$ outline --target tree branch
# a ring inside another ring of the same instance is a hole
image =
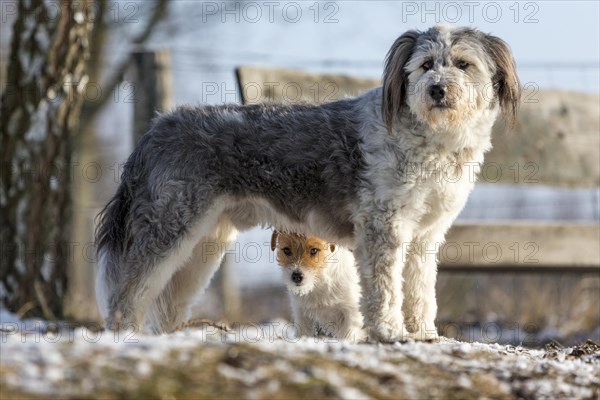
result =
[[[123,76],[129,67],[130,62],[129,57],[125,57],[118,66],[113,71],[102,86],[102,91],[100,97],[93,101],[86,101],[83,106],[82,111],[82,120],[89,122],[95,115],[106,103],[110,99],[113,92],[123,80]],[[165,18],[168,12],[168,0],[157,0],[152,14],[149,18],[147,23],[143,30],[131,40],[130,44],[138,46],[146,42],[153,32],[155,27],[161,20]],[[102,49],[94,49],[94,51],[102,52]]]

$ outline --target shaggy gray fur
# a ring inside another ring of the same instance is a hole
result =
[[[435,299],[436,260],[429,247],[440,245],[448,228],[463,206],[475,182],[467,171],[483,162],[483,155],[491,146],[491,127],[500,111],[512,122],[518,107],[520,88],[510,48],[501,40],[472,29],[435,27],[425,32],[409,31],[396,40],[387,57],[382,87],[357,97],[322,105],[274,105],[181,107],[157,118],[126,163],[119,189],[102,214],[97,234],[100,261],[97,283],[98,304],[109,328],[142,323],[149,313],[153,331],[171,330],[184,318],[192,295],[205,286],[217,267],[225,245],[234,239],[236,232],[260,224],[317,236],[355,248],[363,290],[362,310],[372,338],[385,341],[403,340],[409,332],[419,339],[436,338],[434,322],[437,307]],[[443,99],[431,94],[433,87],[444,91]],[[210,243],[219,243],[220,251],[208,252]]]
[[[265,198],[279,212],[298,222],[304,221],[309,210],[325,215],[336,229],[336,236],[349,237],[354,233],[349,204],[356,204],[356,192],[364,166],[359,146],[357,98],[318,106],[310,105],[285,106],[272,104],[243,106],[232,105],[216,106],[181,107],[170,113],[156,118],[151,129],[142,139],[125,165],[117,193],[103,211],[97,236],[99,251],[105,248],[116,254],[128,254],[138,264],[155,263],[155,257],[171,248],[193,222],[220,196],[226,195],[239,199],[254,196]]]

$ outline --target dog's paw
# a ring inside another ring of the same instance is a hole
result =
[[[365,342],[368,338],[368,334],[366,330],[362,328],[356,327],[347,331],[343,338],[344,339],[353,342],[357,343],[360,342]]]
[[[406,329],[402,321],[392,320],[383,320],[373,325],[369,332],[369,339],[375,341],[390,343],[409,340],[410,334]]]
[[[132,320],[124,317],[124,313],[120,312],[115,312],[114,314],[105,319],[105,329],[113,331],[130,331],[139,332],[139,325]]]
[[[427,323],[422,321],[414,318],[405,319],[405,324],[409,332],[409,338],[413,340],[422,341],[435,341],[439,340],[439,336],[437,330],[433,321]]]
[[[423,329],[420,329],[414,332],[409,334],[409,338],[418,341],[439,341],[439,336],[434,326],[432,329],[426,329],[424,326]]]

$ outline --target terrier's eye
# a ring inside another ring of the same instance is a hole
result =
[[[317,253],[321,251],[320,249],[316,248],[311,248],[310,253],[311,256],[313,256],[317,254]]]
[[[291,256],[292,254],[292,252],[290,248],[288,247],[286,247],[282,249],[283,253],[287,256]]]
[[[470,65],[469,63],[463,60],[457,60],[455,64],[459,69],[464,70]]]
[[[426,71],[430,70],[432,67],[432,61],[425,61],[427,62],[423,63],[421,67]]]

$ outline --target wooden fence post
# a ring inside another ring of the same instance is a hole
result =
[[[138,142],[141,137],[149,128],[151,120],[155,117],[156,112],[162,112],[167,111],[173,106],[171,65],[170,52],[167,50],[158,50],[156,51],[145,51],[133,52],[131,56],[133,71],[134,95],[134,144]]]
[[[224,318],[230,323],[240,323],[245,321],[240,321],[242,304],[240,288],[238,282],[236,271],[236,266],[232,259],[236,259],[233,254],[228,257],[227,255],[224,256],[219,271],[215,280],[218,286],[216,289],[220,292],[222,303]]]

